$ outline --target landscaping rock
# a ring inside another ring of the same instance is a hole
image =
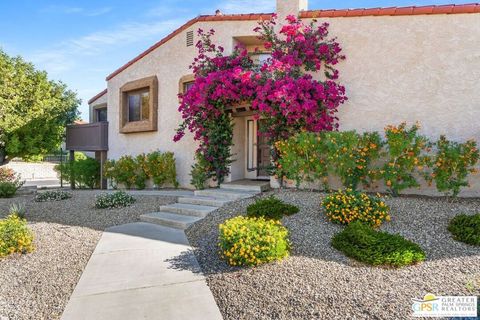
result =
[[[411,318],[411,298],[421,298],[428,292],[438,295],[480,295],[480,248],[454,241],[447,230],[449,219],[460,213],[473,214],[480,211],[480,201],[476,199],[462,200],[452,204],[440,198],[403,197],[386,199],[391,209],[392,222],[384,222],[380,230],[399,234],[421,246],[427,255],[426,262],[399,269],[375,267],[370,267],[350,259],[330,246],[330,242],[333,235],[344,227],[328,222],[320,205],[325,194],[314,192],[287,190],[270,192],[263,195],[275,194],[279,198],[300,208],[299,213],[283,219],[284,225],[289,229],[292,246],[292,256],[283,261],[254,268],[236,268],[228,266],[217,254],[218,224],[236,215],[245,214],[247,205],[255,201],[249,198],[228,204],[185,230],[224,318],[229,319],[401,319]]]
[[[137,202],[129,207],[118,209],[94,209],[95,195],[99,191],[75,191],[71,199],[49,202],[34,202],[33,196],[18,197],[10,199],[0,199],[0,219],[8,213],[9,206],[13,203],[25,203],[26,209],[26,218],[34,234],[35,252],[24,255],[14,254],[0,260],[0,319],[59,319],[104,229],[108,227],[138,221],[141,214],[159,210],[159,206],[174,202],[176,197],[154,196],[135,196]]]

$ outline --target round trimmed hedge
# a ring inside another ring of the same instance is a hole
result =
[[[219,226],[220,233],[219,238],[220,256],[233,266],[254,266],[276,260],[281,260],[289,255],[290,245],[288,238],[288,230],[277,220],[266,219],[262,217],[258,218],[252,217],[238,216],[228,220]]]
[[[480,214],[471,215],[461,214],[453,218],[450,222],[448,228],[452,235],[455,240],[463,242],[467,244],[473,245],[480,246]]]

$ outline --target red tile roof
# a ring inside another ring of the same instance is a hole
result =
[[[401,7],[377,8],[353,9],[346,9],[338,10],[334,9],[328,10],[313,10],[300,12],[300,18],[324,18],[347,17],[370,16],[389,16],[412,15],[444,14],[476,13],[480,13],[480,3],[473,3],[469,4],[454,5],[456,4],[446,5],[417,6]]]
[[[105,94],[107,93],[107,89],[104,89],[104,90],[93,97],[89,100],[88,99],[88,104],[90,104],[94,102],[96,100],[101,97]]]
[[[300,18],[324,18],[347,17],[374,16],[388,16],[411,15],[434,14],[448,14],[471,13],[480,13],[480,3],[470,3],[472,4],[453,5],[441,5],[400,7],[380,8],[352,9],[345,9],[317,10],[303,11],[299,13]],[[266,14],[243,14],[221,15],[202,15],[190,20],[139,55],[106,77],[107,81],[113,78],[124,70],[156,49],[186,29],[198,22],[207,21],[238,21],[270,19],[273,14],[270,13]],[[93,101],[102,95],[97,95],[88,102]]]

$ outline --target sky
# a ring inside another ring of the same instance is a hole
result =
[[[0,0],[0,48],[10,55],[21,55],[24,59],[33,63],[39,69],[47,71],[51,79],[62,81],[83,100],[80,110],[82,119],[88,119],[88,100],[106,87],[105,77],[190,19],[200,14],[213,14],[217,8],[224,13],[251,13],[256,12],[269,13],[275,11],[275,0],[145,0],[137,1],[115,0],[79,1],[65,0],[61,1],[43,0]],[[444,1],[432,0],[382,0],[378,1],[362,0],[351,1],[331,0],[309,0],[309,9],[332,9],[420,5],[472,3],[472,0],[462,1],[448,0]]]

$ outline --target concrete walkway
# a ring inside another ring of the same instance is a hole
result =
[[[62,316],[64,320],[94,319],[98,320],[105,319],[111,320],[120,319],[209,319],[213,320],[222,318],[212,294],[207,285],[183,231],[154,224],[139,222],[109,228],[104,232],[79,281]]]

